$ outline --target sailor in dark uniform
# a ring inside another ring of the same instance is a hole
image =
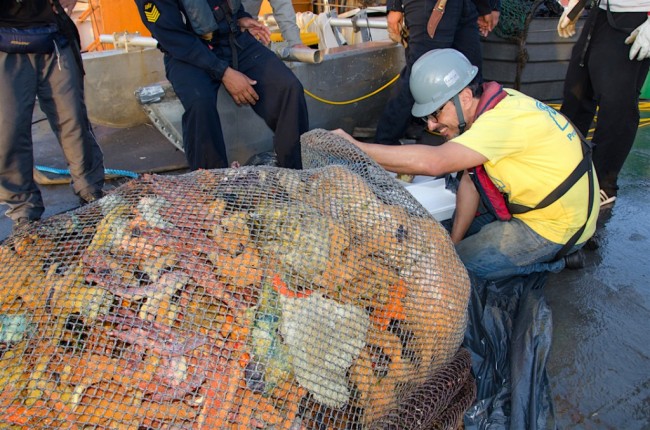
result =
[[[379,143],[394,145],[400,144],[400,139],[404,137],[412,118],[410,110],[414,102],[409,86],[409,78],[413,64],[425,53],[434,49],[453,48],[462,53],[471,63],[480,69],[475,79],[477,83],[482,83],[482,56],[478,23],[479,17],[489,17],[492,11],[500,9],[500,1],[496,0],[387,0],[388,20],[395,19],[390,17],[400,17],[408,29],[408,44],[405,50],[406,63],[391,95],[378,121],[375,140]],[[435,6],[435,10],[440,7],[444,11],[435,27],[434,36],[429,35],[429,23]]]
[[[162,0],[136,0],[142,20],[157,41],[164,54],[166,73],[185,110],[182,120],[185,155],[191,169],[228,167],[228,162],[222,128],[216,106],[218,89],[222,84],[238,105],[250,105],[274,132],[274,145],[279,167],[302,168],[300,149],[300,135],[308,130],[308,116],[302,85],[288,67],[270,50],[261,43],[270,41],[270,32],[264,25],[251,18],[237,0],[205,0],[209,9],[200,1]],[[206,9],[210,12],[206,25]]]

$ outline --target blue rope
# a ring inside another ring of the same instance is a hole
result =
[[[115,175],[124,177],[137,178],[139,175],[137,173],[125,170],[111,169],[105,169],[105,175]],[[52,173],[62,175],[69,175],[70,171],[67,169],[60,169],[49,167],[37,165],[35,167],[40,171]]]

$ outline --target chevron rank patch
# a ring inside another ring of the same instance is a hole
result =
[[[155,23],[161,14],[153,2],[148,2],[144,4],[144,10],[145,16],[148,22]]]

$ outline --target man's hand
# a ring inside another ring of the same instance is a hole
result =
[[[68,15],[72,15],[72,13],[77,2],[77,0],[60,0],[59,2]]]
[[[242,31],[248,30],[255,38],[259,40],[262,44],[267,45],[271,42],[271,32],[269,28],[264,25],[264,24],[249,17],[245,17],[238,20],[238,24]]]
[[[494,29],[498,23],[500,16],[500,11],[493,11],[487,15],[479,16],[477,22],[479,29],[480,34],[484,37],[487,37],[490,32],[494,30]]]
[[[202,35],[200,35],[201,39],[202,39],[208,42],[211,42],[213,38],[213,32],[209,32]]]
[[[558,22],[557,31],[559,36],[563,38],[569,38],[575,35],[576,32],[575,25],[581,14],[581,11],[585,4],[581,4],[580,8],[581,8],[575,16],[574,20],[570,20],[568,16],[572,11],[578,4],[580,0],[570,0],[567,6],[565,6],[564,11]]]
[[[633,31],[625,40],[626,44],[631,45],[629,55],[630,61],[635,59],[640,61],[650,57],[650,15],[647,20]]]
[[[249,78],[242,73],[232,68],[228,67],[225,72],[222,78],[222,83],[237,105],[255,105],[259,97],[253,87],[257,82]]]
[[[402,36],[403,17],[403,13],[398,11],[389,11],[387,15],[387,31],[390,39],[397,43],[403,43]]]
[[[338,128],[340,129],[332,130],[331,132],[349,141],[349,142],[358,146],[360,142],[353,137],[342,129]]]

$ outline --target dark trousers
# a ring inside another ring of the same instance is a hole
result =
[[[616,195],[618,187],[617,180],[620,171],[634,143],[640,117],[638,105],[640,93],[650,66],[650,59],[639,61],[629,59],[629,45],[625,45],[624,41],[631,31],[647,20],[647,13],[612,13],[611,17],[618,30],[608,22],[607,12],[599,8],[593,8],[574,48],[565,80],[562,111],[586,137],[598,109],[598,117],[592,141],[594,144],[593,161],[601,188],[610,195]]]
[[[409,30],[409,44],[406,50],[406,63],[394,88],[390,98],[378,122],[375,141],[379,143],[388,144],[399,144],[399,139],[403,137],[412,117],[411,110],[414,103],[414,99],[410,91],[409,82],[412,66],[423,54],[433,49],[450,48],[456,49],[465,55],[471,63],[479,68],[479,73],[475,79],[481,83],[482,54],[477,23],[478,13],[475,6],[471,0],[448,0],[445,11],[433,37],[429,37],[426,28],[427,22],[434,5],[434,0],[404,0],[404,12],[405,22]]]
[[[0,203],[8,205],[6,215],[14,220],[24,217],[39,219],[45,210],[41,194],[33,175],[34,164],[32,130],[32,115],[37,98],[60,145],[69,169],[74,192],[78,195],[102,190],[104,183],[104,169],[103,154],[92,130],[84,100],[83,76],[76,61],[73,48],[69,45],[51,54],[11,54],[0,52]]]
[[[293,73],[276,55],[253,38],[249,33],[245,32],[237,38],[238,48],[238,70],[257,82],[254,88],[260,98],[252,108],[274,132],[274,146],[279,166],[298,169],[302,167],[300,148],[300,135],[308,130],[308,114],[302,85]],[[185,110],[182,118],[184,151],[191,170],[201,169],[222,168],[228,166],[227,154],[220,120],[217,108],[217,96],[221,81],[211,78],[206,71],[195,66],[166,56],[165,61],[167,76],[180,100]],[[222,46],[215,50],[215,55],[228,60],[233,57],[229,46]]]

